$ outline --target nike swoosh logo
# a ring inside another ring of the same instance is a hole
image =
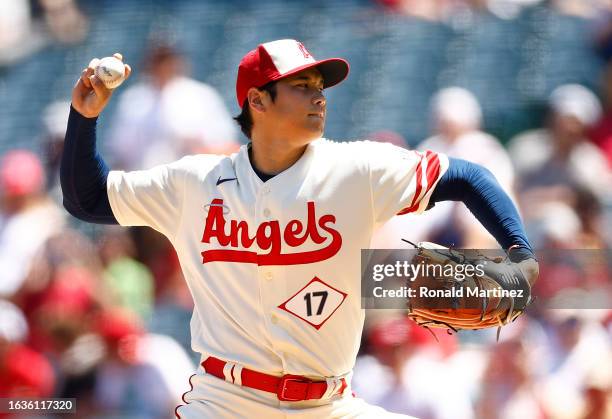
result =
[[[223,183],[228,181],[237,180],[237,178],[229,178],[221,179],[220,175],[216,183],[216,186],[218,186]]]

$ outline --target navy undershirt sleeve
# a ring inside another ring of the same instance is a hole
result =
[[[462,201],[478,220],[506,251],[513,245],[519,245],[518,249],[513,249],[509,256],[515,262],[529,258],[535,258],[533,251],[529,243],[521,220],[517,210],[510,198],[503,190],[491,172],[482,166],[459,159],[449,158],[449,167],[438,183],[430,200],[430,204],[443,201]]]
[[[112,212],[107,192],[107,180],[109,169],[106,164],[96,150],[96,126],[97,118],[87,118],[78,113],[75,109],[71,107],[64,145],[60,169],[60,180],[63,197],[63,205],[70,214],[83,221],[100,224],[119,224]]]

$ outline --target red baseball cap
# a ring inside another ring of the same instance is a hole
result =
[[[333,58],[317,61],[304,46],[301,42],[291,39],[284,39],[261,44],[255,49],[246,54],[242,59],[239,66],[236,87],[238,105],[242,107],[247,97],[248,90],[253,87],[259,88],[272,81],[278,80],[292,75],[309,68],[316,67],[322,74],[324,81],[324,88],[332,87],[345,79],[349,72],[349,65],[346,60],[339,58]]]
[[[5,154],[0,161],[0,191],[6,196],[14,197],[27,195],[39,192],[44,188],[44,171],[40,160],[37,155],[27,150],[15,149]]]

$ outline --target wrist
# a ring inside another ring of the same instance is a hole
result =
[[[95,122],[100,114],[91,115],[85,114],[78,110],[71,104],[70,107],[70,113],[80,119],[89,120],[93,122]]]
[[[533,251],[529,248],[523,245],[517,245],[512,245],[507,251],[508,256],[511,262],[515,263],[519,263],[523,261],[528,259],[532,259],[536,260],[536,257]]]

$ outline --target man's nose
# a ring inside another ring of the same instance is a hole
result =
[[[326,99],[324,95],[320,92],[318,92],[314,98],[313,103],[319,106],[320,106],[324,107],[326,104]]]

